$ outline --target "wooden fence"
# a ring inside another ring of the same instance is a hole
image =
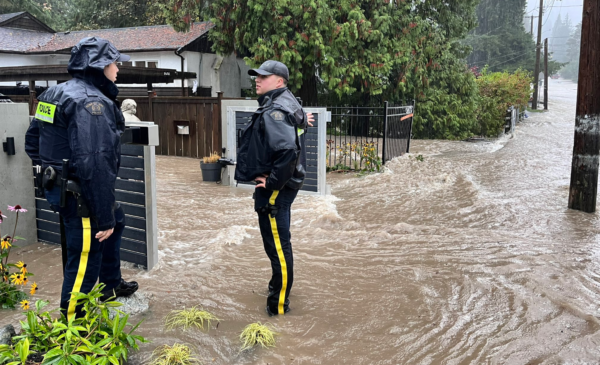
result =
[[[221,152],[221,123],[220,102],[222,98],[222,93],[216,98],[186,97],[128,97],[136,101],[138,118],[143,121],[152,121],[159,126],[159,141],[160,145],[156,147],[156,155],[162,155],[200,158],[210,155],[211,151]],[[178,126],[188,127],[189,134],[185,135],[177,134]],[[118,98],[122,100],[126,98]]]
[[[209,155],[214,151],[221,153],[222,139],[221,114],[220,110],[223,93],[218,93],[219,97],[174,97],[170,96],[160,97],[137,96],[131,97],[119,97],[118,100],[131,99],[137,101],[137,117],[143,121],[152,121],[159,126],[159,144],[156,148],[156,155],[162,155],[201,158]],[[8,95],[13,102],[30,102],[30,95]],[[188,127],[189,134],[183,135],[177,133],[177,125]],[[33,103],[30,107],[30,113],[34,112],[37,105],[37,99],[33,98]]]

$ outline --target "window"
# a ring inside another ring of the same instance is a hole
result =
[[[148,61],[147,66],[149,68],[157,68],[158,66],[158,62],[156,61]]]
[[[128,61],[129,62],[118,62],[118,65],[127,66],[131,66],[133,65],[132,62]]]
[[[146,65],[146,61],[135,61],[135,67],[144,67],[145,69]]]

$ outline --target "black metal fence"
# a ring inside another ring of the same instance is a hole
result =
[[[340,107],[326,107],[331,114],[331,119],[327,127],[327,165],[329,169],[342,170],[354,170],[371,169],[378,164],[382,164],[391,159],[408,152],[412,127],[412,115],[414,106],[389,106],[387,102],[381,107],[360,107],[356,106]]]

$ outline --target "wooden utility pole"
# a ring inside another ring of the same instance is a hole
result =
[[[529,17],[525,17],[528,18],[530,18],[530,22],[531,28],[530,33],[532,36],[533,37],[534,21],[535,18],[539,18],[537,16],[533,16],[533,15]]]
[[[534,91],[532,105],[532,109],[537,109],[538,98],[539,94],[539,80],[540,66],[541,48],[542,30],[543,8],[543,0],[540,0],[539,16],[538,21],[538,29],[536,49],[536,59],[534,79],[535,84],[534,85]]]
[[[544,110],[548,110],[548,91],[549,87],[548,82],[549,78],[548,67],[548,57],[549,59],[548,50],[548,38],[546,38],[544,42],[544,96]]]
[[[595,212],[596,207],[600,144],[600,105],[598,101],[600,97],[600,46],[600,2],[596,0],[584,0],[583,11],[579,72],[575,133],[569,199],[569,208],[590,213]]]

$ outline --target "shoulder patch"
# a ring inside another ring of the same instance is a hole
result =
[[[96,116],[101,115],[103,115],[104,109],[105,107],[103,103],[96,101],[92,101],[94,102],[90,102],[85,105],[85,109],[92,115]]]
[[[53,124],[55,115],[56,105],[48,103],[43,102],[39,102],[36,110],[35,117],[37,119],[41,121]]]
[[[279,121],[284,120],[284,114],[280,111],[276,111],[278,110],[271,112],[270,115],[274,120]]]

